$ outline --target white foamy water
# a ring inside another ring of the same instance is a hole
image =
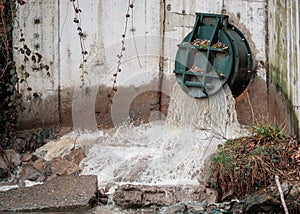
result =
[[[195,99],[189,96],[182,90],[178,86],[173,89],[171,100],[169,107],[169,113],[167,118],[167,122],[169,126],[175,127],[180,129],[189,126],[197,130],[206,130],[215,133],[216,136],[220,136],[224,138],[231,138],[239,136],[241,134],[240,125],[237,119],[237,116],[235,108],[235,101],[231,94],[230,88],[226,84],[222,89],[212,96],[208,98],[200,99]]]
[[[114,135],[109,137],[102,141],[95,144],[89,151],[88,157],[83,160],[81,165],[84,169],[82,174],[97,174],[100,182],[126,182],[162,184],[183,182],[186,183],[196,183],[200,166],[207,155],[216,147],[220,140],[206,131],[193,131],[189,128],[185,129],[173,129],[168,127],[162,121],[158,121],[147,124],[141,125],[137,127],[130,127],[124,126],[116,131]],[[151,134],[157,133],[156,136]]]
[[[233,97],[227,87],[208,99],[195,99],[186,95],[177,85],[172,93],[168,115],[166,121],[156,121],[136,126],[129,124],[116,128],[107,132],[101,131],[90,133],[80,133],[75,131],[61,138],[60,142],[52,142],[39,149],[37,153],[43,155],[46,159],[50,159],[56,156],[62,156],[67,153],[72,148],[75,141],[77,146],[81,146],[85,149],[87,156],[80,165],[83,169],[82,174],[94,174],[98,176],[99,185],[104,185],[107,183],[128,183],[167,184],[196,184],[204,162],[216,149],[218,145],[223,143],[226,139],[240,136],[240,127],[237,121]]]

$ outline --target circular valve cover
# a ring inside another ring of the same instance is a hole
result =
[[[228,23],[228,16],[215,14],[209,14],[197,13],[196,23],[193,31],[188,34],[178,46],[178,50],[176,56],[175,68],[174,72],[178,82],[184,91],[191,96],[197,98],[205,98],[217,92],[226,82],[231,87],[232,93],[235,97],[241,94],[249,83],[252,73],[252,58],[249,46],[242,33],[233,26]]]

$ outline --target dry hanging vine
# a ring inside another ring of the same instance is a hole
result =
[[[81,15],[82,11],[80,8],[79,4],[79,0],[70,0],[72,4],[74,11],[74,17],[73,22],[76,23],[78,33],[80,42],[81,51],[82,59],[79,67],[81,70],[81,71],[80,79],[83,87],[85,84],[84,76],[88,73],[85,68],[86,68],[86,64],[87,60],[86,57],[88,53],[86,49],[84,39],[86,38],[86,34],[83,32],[81,24],[82,24]]]
[[[117,63],[117,67],[114,73],[113,74],[113,85],[111,91],[108,95],[108,101],[105,109],[105,113],[107,113],[109,112],[109,108],[112,103],[112,99],[115,92],[117,92],[117,85],[116,87],[118,75],[122,71],[121,67],[123,54],[126,48],[125,47],[126,34],[128,26],[129,19],[130,17],[130,9],[134,9],[134,5],[131,0],[129,0],[126,13],[125,16],[125,23],[124,30],[122,34],[121,47],[120,53],[116,55],[118,59]],[[103,114],[102,118],[102,122],[103,121],[105,114]],[[132,10],[131,10],[132,13],[134,11]]]

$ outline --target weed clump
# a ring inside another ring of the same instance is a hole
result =
[[[252,135],[233,140],[229,140],[223,145],[219,147],[217,152],[213,158],[211,167],[214,184],[220,191],[223,196],[228,194],[239,197],[243,197],[255,191],[274,183],[274,176],[277,175],[283,180],[300,182],[300,144],[297,136],[285,136],[277,125],[264,124],[260,124],[257,126],[252,128]]]

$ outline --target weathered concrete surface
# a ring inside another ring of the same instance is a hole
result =
[[[32,71],[32,67],[36,66],[31,60],[24,63],[24,56],[18,53],[14,54],[17,69],[20,79],[25,75],[20,68],[24,64],[30,76],[24,83],[19,83],[20,91],[24,96],[23,104],[27,111],[20,112],[19,122],[22,128],[30,128],[39,126],[44,127],[61,124],[67,126],[73,126],[74,113],[72,109],[73,95],[81,84],[81,76],[84,72],[85,91],[80,96],[96,98],[91,105],[77,106],[80,111],[94,110],[89,112],[89,116],[96,117],[97,124],[102,128],[111,127],[112,123],[110,116],[110,111],[106,112],[107,95],[113,83],[113,74],[116,70],[123,32],[126,36],[125,48],[121,68],[122,72],[118,72],[117,85],[119,89],[124,88],[134,89],[147,85],[151,80],[161,83],[162,81],[155,78],[172,74],[177,46],[192,29],[195,21],[195,12],[204,12],[215,13],[226,12],[245,35],[248,41],[253,41],[251,47],[257,61],[265,61],[265,0],[233,0],[225,2],[221,0],[209,1],[204,0],[194,1],[176,1],[166,0],[136,1],[133,8],[129,10],[129,15],[127,32],[124,32],[128,2],[116,0],[106,1],[98,1],[86,0],[84,4],[79,5],[82,10],[80,24],[84,32],[84,42],[88,53],[86,65],[83,70],[79,68],[82,59],[77,27],[74,22],[74,11],[71,1],[28,0],[25,4],[16,11],[18,25],[14,29],[14,46],[22,48],[24,44],[20,40],[20,30],[24,35],[26,45],[34,52],[38,52],[43,56],[42,63],[49,65],[49,72],[44,70]],[[154,94],[146,94],[145,105],[141,104],[145,96],[144,90],[132,103],[130,114],[139,121],[147,121],[152,111],[163,108],[164,100]],[[106,86],[98,93],[89,95],[85,94],[94,86]],[[145,73],[150,73],[152,78],[143,78]],[[31,94],[26,90],[29,85],[32,89]],[[81,124],[86,128],[90,128],[89,124]],[[143,80],[143,82],[138,84],[136,80]],[[40,96],[34,98],[33,93]],[[156,90],[160,90],[160,84]]]
[[[256,75],[251,82],[247,91],[236,99],[236,108],[239,123],[245,125],[254,124],[262,119],[285,126],[285,133],[298,133],[295,129],[297,122],[296,118],[285,96],[281,93],[272,85],[268,86],[265,80]],[[159,111],[165,118],[168,113],[169,102],[171,95],[170,89],[176,82],[166,78],[163,83],[165,89],[161,95],[156,91],[150,89],[158,88],[158,83],[154,81],[139,87],[132,86],[128,87],[119,87],[119,93],[123,95],[114,100],[119,104],[114,107],[114,114],[126,114],[134,124],[145,123],[149,122],[151,114]],[[103,128],[111,128],[115,125],[112,119],[111,104],[108,103],[108,96],[113,90],[109,87],[102,85],[100,86],[91,87],[89,91],[95,91],[95,96],[92,100],[91,104],[93,109],[84,109],[81,111],[82,117],[90,119],[77,119],[76,111],[72,111],[72,108],[76,109],[77,105],[72,105],[74,92],[71,88],[62,90],[61,94],[62,114],[61,112],[62,124],[66,126],[74,126],[87,127],[91,126],[91,117],[94,121],[96,127]],[[29,120],[21,122],[23,127],[39,126],[46,126],[36,120],[34,123],[30,123],[30,116]],[[129,107],[124,107],[127,102],[131,103]],[[51,103],[51,97],[44,100]],[[82,107],[78,106],[79,110]],[[127,98],[132,97],[132,99]]]
[[[123,86],[118,87],[118,95],[113,101],[119,105],[112,105],[109,101],[109,97],[113,97],[113,89],[104,85],[98,85],[86,88],[85,96],[81,96],[81,92],[79,88],[75,89],[71,87],[61,90],[61,110],[61,124],[65,126],[86,128],[92,130],[98,127],[101,128],[111,128],[115,125],[112,119],[112,113],[123,115],[126,115],[136,124],[148,122],[152,113],[160,111],[166,118],[171,91],[170,89],[175,82],[171,82],[170,79],[164,78],[162,89],[159,89],[159,81],[154,80],[147,84],[137,87],[132,85],[123,87]],[[28,112],[24,112],[20,119],[20,126],[25,129],[25,128],[29,129],[33,127],[45,127],[53,125],[57,126],[59,125],[58,121],[48,120],[44,122],[44,116],[39,114],[34,115],[36,111],[30,111]],[[31,106],[38,111],[42,111],[39,107],[40,103],[35,99],[31,102]],[[43,100],[47,105],[51,105],[54,101],[54,97],[49,96]],[[115,112],[111,112],[113,106]],[[126,106],[129,102],[130,106]],[[31,120],[35,117],[34,121]]]
[[[0,192],[0,212],[9,211],[66,211],[70,210],[75,211],[82,211],[91,208],[92,203],[95,199],[96,194],[97,190],[97,177],[92,175],[86,176],[67,176],[57,177],[54,179],[41,185],[37,185],[32,187],[14,189],[4,192]]]
[[[127,184],[118,186],[113,194],[113,199],[116,204],[122,207],[129,208],[135,208],[153,206],[159,206],[172,205],[178,203],[186,203],[195,201],[208,203],[215,203],[219,201],[219,196],[216,190],[209,189],[208,191],[204,186],[196,186],[188,185],[184,186],[178,185],[159,186],[139,185]]]
[[[239,123],[245,125],[256,125],[260,122],[265,122],[274,124],[278,124],[280,128],[282,128],[284,133],[292,135],[298,133],[299,129],[295,113],[292,108],[290,102],[286,98],[284,94],[271,84],[268,85],[263,79],[259,77],[255,77],[251,82],[249,86],[247,91],[246,91],[236,99],[236,109]]]
[[[251,82],[249,86],[247,91],[246,91],[236,99],[236,109],[239,123],[243,125],[256,125],[260,122],[267,122],[273,124],[277,124],[281,129],[282,127],[284,133],[292,135],[293,134],[297,134],[299,130],[297,126],[298,122],[297,118],[289,102],[284,94],[271,84],[268,85],[262,78],[256,76]]]
[[[299,93],[300,83],[299,79],[300,75],[300,21],[300,5],[299,1],[288,0],[284,1],[268,0],[268,50],[267,54],[269,58],[269,81],[277,87],[287,98],[291,102],[290,108],[299,119],[300,111],[300,97]],[[299,121],[295,121],[295,127],[300,125]]]

